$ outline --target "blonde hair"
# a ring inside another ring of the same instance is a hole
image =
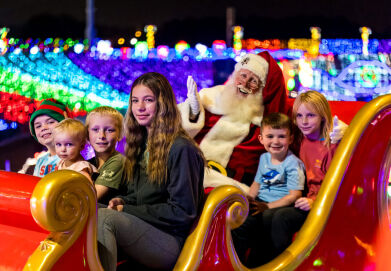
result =
[[[329,146],[330,144],[330,138],[329,134],[332,130],[333,126],[331,111],[329,104],[325,97],[320,93],[316,91],[308,91],[300,94],[295,100],[293,106],[292,114],[292,118],[295,124],[297,124],[296,118],[297,116],[297,112],[299,108],[302,104],[309,105],[315,112],[317,114],[322,118],[322,121],[320,129],[321,131],[320,135],[324,140],[324,145]]]
[[[82,146],[84,146],[86,142],[87,138],[87,130],[83,123],[81,121],[74,119],[72,119],[68,118],[63,120],[56,125],[53,130],[53,135],[55,138],[56,134],[65,132],[71,135],[72,136],[77,137],[80,141]]]
[[[135,86],[142,85],[150,89],[156,97],[156,111],[155,116],[152,121],[150,129],[148,134],[145,127],[139,125],[132,112],[132,99],[130,95],[129,105],[125,120],[126,146],[125,153],[130,162],[130,177],[133,177],[133,173],[137,162],[143,154],[144,150],[147,154],[147,175],[152,183],[162,184],[166,181],[168,172],[167,171],[168,154],[175,139],[180,136],[186,139],[193,144],[198,151],[199,155],[203,157],[202,153],[198,146],[182,127],[181,122],[181,117],[171,85],[163,75],[154,72],[150,72],[142,75],[135,80],[131,89],[131,94]]]
[[[90,124],[91,118],[92,116],[97,115],[104,116],[108,116],[114,119],[115,121],[115,126],[119,133],[119,140],[122,138],[123,134],[123,123],[124,119],[122,114],[117,110],[111,107],[107,106],[102,106],[94,109],[89,112],[86,118],[85,125],[87,129],[87,133]]]

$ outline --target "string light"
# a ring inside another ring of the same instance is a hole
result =
[[[235,26],[232,28],[234,33],[233,36],[233,46],[235,51],[240,51],[242,48],[242,41],[244,28],[240,26]]]
[[[87,40],[82,41],[69,39],[49,38],[44,40],[34,39],[19,39],[2,36],[0,50],[3,54],[0,58],[0,118],[4,120],[9,130],[19,124],[26,123],[37,102],[45,98],[55,98],[67,104],[75,114],[81,115],[100,105],[109,105],[123,111],[127,108],[129,91],[134,80],[144,72],[158,70],[168,78],[176,92],[177,101],[181,103],[186,97],[186,75],[195,75],[200,88],[214,86],[213,60],[222,59],[239,59],[243,53],[258,53],[266,48],[282,68],[288,92],[295,93],[304,89],[312,89],[322,92],[330,100],[366,100],[391,92],[391,73],[390,64],[391,40],[369,39],[369,31],[362,29],[362,33],[367,32],[367,39],[320,39],[320,30],[309,39],[271,40],[258,40],[254,39],[242,40],[243,47],[239,56],[233,48],[227,48],[224,41],[215,41],[211,48],[199,43],[193,49],[186,41],[181,41],[173,48],[163,45],[153,48],[149,48],[147,41],[138,41],[133,48],[127,47],[113,48],[110,41],[95,40],[91,43]],[[314,40],[319,42],[317,55],[314,54]],[[367,56],[363,46],[367,42]],[[140,31],[136,36],[142,40]]]
[[[362,47],[362,51],[363,55],[367,56],[368,54],[368,47],[369,35],[372,33],[370,28],[364,26],[359,29],[361,33],[362,41],[363,45]]]
[[[145,25],[144,32],[146,32],[146,33],[148,48],[149,49],[155,48],[155,41],[154,34],[156,33],[157,29],[158,28],[154,25],[147,25],[146,27]]]

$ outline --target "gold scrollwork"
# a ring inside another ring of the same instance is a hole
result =
[[[49,236],[45,239],[29,258],[23,270],[50,270],[59,259],[75,242],[87,226],[87,260],[91,270],[103,270],[100,264],[97,252],[96,231],[96,196],[94,188],[87,178],[81,174],[74,171],[66,170],[61,170],[48,174],[39,181],[34,190],[30,202],[30,206],[33,217],[40,226],[50,232]]]

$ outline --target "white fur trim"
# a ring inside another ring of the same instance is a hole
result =
[[[205,122],[205,111],[201,102],[200,107],[200,112],[198,118],[196,122],[191,122],[189,118],[190,112],[190,106],[188,100],[187,98],[184,102],[178,105],[179,110],[181,114],[182,120],[182,125],[183,127],[193,139],[203,127]]]
[[[218,86],[213,86],[215,87],[201,89],[201,91],[199,92],[201,103],[204,108],[210,112],[214,114],[221,115],[225,113],[226,112],[221,111],[221,109],[216,106],[216,101],[221,94],[225,89],[225,85],[216,85]]]
[[[204,177],[204,183],[203,183],[205,188],[210,187],[217,187],[223,185],[232,185],[239,188],[240,189],[246,194],[248,194],[250,188],[246,185],[226,176],[223,175],[215,170],[207,168],[205,168]]]
[[[234,120],[229,116],[222,116],[217,122],[204,137],[200,144],[200,147],[204,154],[206,159],[216,161],[224,167],[226,167],[232,154],[234,147],[236,146],[248,135],[249,131],[250,123],[248,122],[243,123],[239,120]]]
[[[245,69],[249,70],[259,77],[259,78],[264,85],[265,85],[268,72],[269,63],[262,57],[258,55],[252,54],[247,54],[242,57],[242,58],[235,66],[235,71],[239,71],[241,69]]]

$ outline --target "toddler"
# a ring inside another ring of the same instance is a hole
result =
[[[61,159],[58,164],[58,169],[67,169],[76,171],[81,173],[84,175],[92,182],[91,176],[93,172],[97,172],[97,169],[83,158],[80,153],[83,149],[85,145],[87,137],[87,130],[84,125],[80,121],[72,119],[65,119],[56,125],[53,130],[53,139],[57,156]]]

